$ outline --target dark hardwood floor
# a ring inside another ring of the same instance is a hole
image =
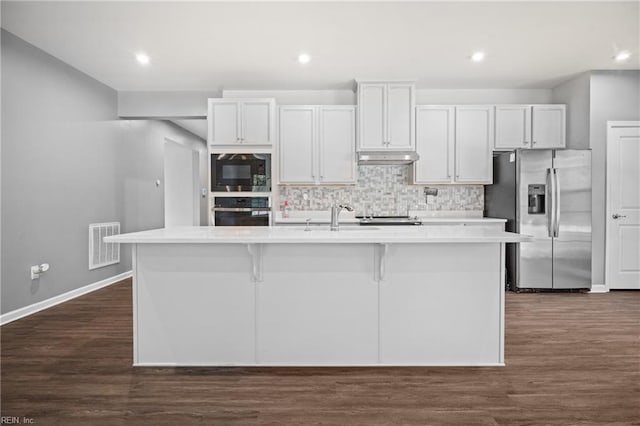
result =
[[[131,284],[128,280],[1,327],[1,416],[29,417],[39,425],[68,425],[309,424],[371,425],[396,424],[499,425],[640,425],[640,292],[614,292],[607,294],[508,294],[506,309],[506,368],[132,368],[132,329]]]

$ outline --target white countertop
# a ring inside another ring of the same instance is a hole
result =
[[[450,224],[473,223],[505,223],[506,219],[482,217],[482,211],[435,211],[413,210],[409,212],[409,216],[416,217],[425,224]],[[289,212],[289,218],[283,218],[281,211],[275,211],[274,222],[277,224],[305,224],[307,219],[311,219],[310,223],[314,225],[330,223],[330,215],[329,211],[305,211],[298,210]],[[339,220],[340,224],[359,224],[360,219],[355,219],[355,212],[341,211]]]
[[[532,241],[531,237],[502,231],[486,229],[482,227],[441,226],[437,227],[403,226],[381,227],[370,226],[364,227],[343,227],[338,231],[331,231],[327,228],[304,230],[304,227],[285,226],[279,227],[184,227],[166,228],[118,235],[105,238],[105,242],[130,243],[173,243],[194,244],[207,243],[212,244],[295,243],[345,243],[349,244],[360,243],[480,243],[495,242],[517,242]]]

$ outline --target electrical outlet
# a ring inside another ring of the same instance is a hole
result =
[[[49,264],[45,263],[43,263],[43,264],[31,266],[30,270],[31,276],[31,280],[39,279],[41,274],[49,270]]]

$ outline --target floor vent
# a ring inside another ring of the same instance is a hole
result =
[[[109,223],[89,224],[89,270],[95,269],[118,263],[120,262],[120,248],[118,243],[106,243],[102,240],[108,236],[120,234],[120,222],[111,222]]]

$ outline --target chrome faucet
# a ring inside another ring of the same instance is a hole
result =
[[[351,212],[353,211],[353,207],[346,205],[335,205],[331,207],[331,221],[330,230],[333,231],[338,231],[339,229],[339,213],[344,209]]]

